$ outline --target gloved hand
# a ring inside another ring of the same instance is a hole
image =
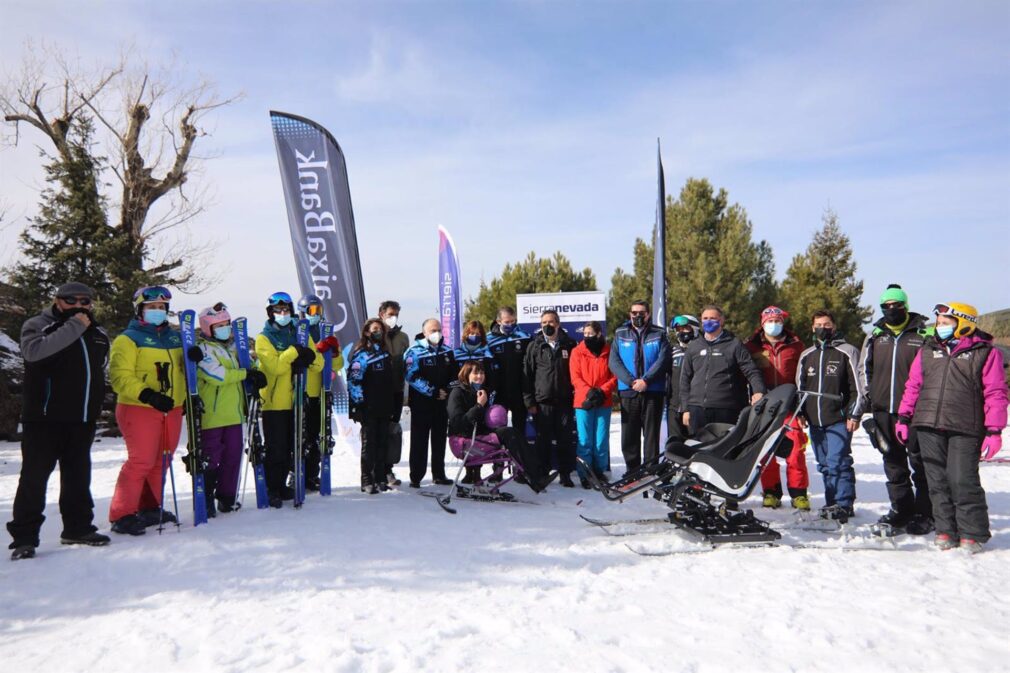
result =
[[[907,445],[909,436],[909,427],[907,424],[908,421],[899,419],[895,426],[895,436],[902,445]]]
[[[149,388],[145,388],[139,395],[139,400],[161,412],[166,413],[171,412],[175,405],[172,398]]]
[[[988,434],[984,439],[981,448],[981,460],[986,461],[993,459],[998,454],[1002,447],[1002,438],[1000,434]]]
[[[582,408],[587,410],[599,407],[603,404],[605,397],[602,390],[598,388],[591,388],[587,393],[586,397],[582,405]]]
[[[204,359],[204,355],[202,350],[198,345],[193,345],[187,350],[186,355],[189,360],[193,362],[199,362]]]
[[[246,369],[246,380],[250,382],[253,387],[258,390],[267,386],[267,380],[265,374],[257,369]]]
[[[298,355],[292,365],[293,367],[297,366],[303,369],[308,367],[315,361],[316,353],[311,349],[305,346],[300,345],[296,345],[293,347],[297,350]]]
[[[361,422],[363,417],[362,411],[358,405],[354,404],[350,404],[348,412],[349,419],[356,422]]]
[[[321,340],[316,346],[316,350],[321,353],[325,353],[329,351],[336,353],[340,351],[340,345],[338,340],[335,336],[331,335]]]

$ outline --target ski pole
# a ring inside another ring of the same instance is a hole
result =
[[[176,521],[177,531],[181,532],[181,524],[179,520],[179,514],[174,473],[169,446],[167,420],[167,412],[163,416],[163,462],[167,463],[171,483],[171,487],[173,499],[173,508]],[[163,473],[162,486],[162,494],[161,519],[158,524],[163,527],[164,503],[164,475]]]

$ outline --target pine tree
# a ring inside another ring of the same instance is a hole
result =
[[[815,234],[805,253],[796,255],[792,261],[781,287],[782,304],[792,315],[795,328],[801,333],[809,331],[812,313],[823,308],[835,315],[836,331],[854,345],[861,344],[864,334],[862,326],[867,323],[872,314],[872,307],[862,306],[860,302],[863,292],[863,282],[855,277],[857,269],[849,239],[839,227],[837,214],[828,208],[822,217],[823,226]]]
[[[106,198],[101,194],[99,182],[105,159],[95,154],[92,142],[93,127],[89,117],[77,116],[68,132],[68,151],[59,157],[50,157],[45,169],[47,185],[41,193],[39,211],[19,237],[20,260],[7,271],[14,301],[29,317],[51,303],[55,290],[68,281],[84,282],[95,291],[98,301],[95,308],[97,319],[117,329],[125,326],[131,311],[131,304],[115,271],[126,254],[124,240],[108,222]]]
[[[730,205],[727,191],[721,188],[717,193],[706,179],[688,179],[677,200],[667,196],[666,215],[667,314],[671,317],[680,313],[697,314],[706,303],[719,304],[725,312],[729,328],[741,335],[757,323],[759,311],[775,297],[774,265],[771,248],[765,240],[754,244],[752,238],[753,228],[744,209],[738,204]],[[634,267],[631,275],[619,268],[615,271],[608,303],[608,325],[612,329],[625,320],[632,300],[652,296],[653,245],[637,238],[634,248]]]
[[[501,274],[489,282],[482,281],[476,298],[466,300],[465,320],[481,320],[487,328],[496,317],[497,311],[502,306],[515,306],[517,294],[542,293],[597,290],[596,277],[589,267],[577,272],[566,257],[559,251],[549,258],[538,258],[532,250],[525,259],[514,264],[506,264]]]

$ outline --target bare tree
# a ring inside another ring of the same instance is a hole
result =
[[[77,115],[90,115],[108,132],[101,151],[109,160],[120,194],[112,199],[119,211],[118,230],[128,243],[129,258],[123,260],[122,275],[153,277],[190,291],[201,291],[210,279],[202,262],[208,245],[205,237],[200,243],[185,235],[175,237],[174,244],[155,253],[154,239],[190,221],[206,209],[207,189],[186,187],[202,159],[193,152],[197,139],[206,135],[200,123],[208,112],[233,102],[237,97],[221,98],[210,81],[187,82],[174,65],[154,69],[127,50],[114,66],[87,71],[72,63],[58,50],[28,44],[21,73],[0,89],[0,107],[8,128],[4,141],[17,145],[23,123],[45,134],[59,158],[69,158],[68,134]]]

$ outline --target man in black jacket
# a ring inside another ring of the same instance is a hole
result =
[[[708,423],[735,423],[744,407],[757,402],[767,390],[762,376],[744,345],[728,330],[724,329],[724,314],[718,306],[710,305],[704,308],[701,314],[703,337],[690,342],[685,349],[685,359],[681,370],[680,393],[683,422],[694,435]]]
[[[47,482],[58,462],[60,467],[60,510],[63,521],[61,543],[99,546],[109,544],[110,538],[98,533],[93,523],[93,502],[90,491],[91,467],[90,452],[105,391],[105,372],[110,344],[107,334],[97,325],[91,312],[93,292],[83,283],[68,283],[58,288],[53,306],[25,322],[22,328],[20,347],[25,363],[23,407],[22,467],[11,520],[6,526],[13,540],[10,546],[13,560],[32,558],[39,543],[39,532],[43,523]]]
[[[524,398],[528,411],[533,415],[536,432],[535,447],[542,467],[545,473],[551,464],[551,444],[555,444],[557,451],[560,483],[565,487],[574,487],[570,474],[575,468],[575,447],[573,442],[574,390],[570,377],[569,367],[571,351],[578,345],[560,326],[559,315],[552,309],[541,314],[541,331],[534,337],[527,350],[524,365]],[[535,475],[543,480],[545,474]]]
[[[498,310],[496,323],[488,336],[488,347],[496,366],[496,403],[505,406],[510,412],[512,427],[524,436],[527,410],[524,398],[524,367],[525,357],[531,338],[517,323],[516,310],[511,307],[502,307]]]
[[[387,327],[386,348],[390,355],[390,366],[392,367],[396,400],[395,404],[394,421],[390,428],[391,432],[390,441],[392,454],[398,455],[402,450],[402,431],[399,426],[405,398],[405,380],[404,355],[410,344],[410,339],[402,330],[402,325],[398,324],[398,320],[401,309],[399,302],[387,300],[381,303],[378,310],[378,317]],[[393,463],[387,463],[386,479],[389,486],[399,486],[401,482],[393,473]],[[392,448],[394,444],[400,449]]]
[[[930,534],[933,530],[932,508],[923,460],[919,450],[916,431],[912,428],[906,446],[895,437],[895,426],[898,421],[898,411],[913,360],[932,331],[925,316],[908,311],[908,296],[900,286],[891,284],[882,294],[880,304],[883,315],[864,341],[861,352],[859,374],[878,433],[887,449],[883,454],[883,463],[891,509],[879,519],[879,523],[904,528],[909,534]]]
[[[834,315],[824,309],[813,313],[814,344],[801,354],[796,374],[798,390],[827,394],[833,397],[809,396],[800,414],[801,425],[810,424],[810,443],[814,450],[819,471],[824,481],[826,506],[819,512],[822,518],[837,520],[844,524],[852,515],[855,496],[855,475],[851,453],[851,436],[858,426],[863,407],[862,386],[857,373],[859,351],[835,333]]]

